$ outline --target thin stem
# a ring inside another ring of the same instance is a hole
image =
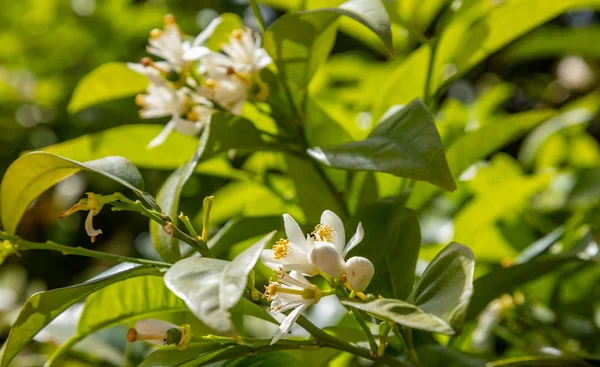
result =
[[[198,235],[190,220],[188,216],[183,214],[183,212],[182,211],[178,217],[182,222],[190,234],[191,235],[194,237],[198,237]]]
[[[369,350],[355,345],[339,339],[327,333],[316,326],[303,316],[302,315],[297,319],[297,324],[304,328],[304,329],[310,333],[320,346],[326,346],[343,351],[371,360],[380,362],[383,364],[394,367],[410,367],[410,365],[386,355],[379,357],[372,355]]]
[[[425,104],[428,106],[432,103],[433,99],[433,95],[430,95],[431,91],[431,86],[433,75],[434,66],[436,53],[437,53],[437,39],[433,38],[429,43],[431,49],[431,53],[428,68],[424,89],[424,93],[423,95]]]
[[[204,257],[215,258],[208,246],[206,242],[199,237],[193,237],[185,233],[173,223],[171,219],[163,213],[156,212],[147,208],[138,200],[134,202],[121,193],[115,193],[114,195],[118,197],[120,202],[112,202],[108,204],[113,206],[113,210],[123,210],[137,212],[146,216],[165,228],[167,226],[171,236],[181,240],[188,244],[199,252]]]
[[[262,31],[264,32],[266,28],[266,25],[264,19],[261,14],[260,9],[256,0],[250,0],[251,7],[254,14],[260,26]]]
[[[405,345],[406,345],[409,352],[409,355],[410,359],[416,366],[420,366],[420,363],[415,349],[413,344],[412,335],[412,329],[401,326],[399,328],[404,339]]]
[[[158,267],[170,267],[171,264],[163,262],[116,255],[98,251],[91,250],[80,247],[72,247],[58,244],[50,241],[42,243],[27,241],[17,236],[0,231],[0,240],[7,240],[12,243],[17,251],[36,250],[45,250],[58,251],[66,255],[74,255],[83,256],[105,260],[115,261],[120,263],[125,262],[146,265],[150,265]]]
[[[44,367],[50,367],[55,366],[58,361],[76,344],[86,336],[83,334],[76,334],[71,337],[58,348],[57,348],[44,365]]]
[[[350,307],[352,315],[358,323],[366,336],[371,350],[371,354],[377,355],[377,344],[369,328],[364,319],[362,312],[356,308]]]

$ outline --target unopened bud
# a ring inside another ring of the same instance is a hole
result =
[[[374,267],[372,263],[367,259],[363,257],[351,257],[346,263],[346,274],[348,282],[352,288],[353,291],[360,292],[364,291],[367,287],[372,279],[374,274]]]
[[[315,248],[311,254],[312,261],[318,268],[322,272],[332,277],[341,277],[344,273],[344,261],[337,249],[331,243],[323,242],[315,242]]]

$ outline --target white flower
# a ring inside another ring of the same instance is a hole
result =
[[[164,321],[150,319],[146,319],[137,322],[134,328],[129,329],[127,335],[128,342],[134,342],[138,340],[144,340],[152,344],[163,345],[176,345],[182,350],[186,348],[190,341],[191,337],[191,329],[189,325],[183,324],[181,327]]]
[[[288,239],[281,239],[269,250],[263,250],[261,257],[261,261],[268,267],[274,270],[282,269],[285,271],[295,270],[310,275],[317,275],[319,271],[312,261],[310,255],[314,248],[313,239],[309,236],[305,237],[298,223],[288,214],[283,215],[286,236],[287,234]]]
[[[151,82],[147,90],[147,93],[138,95],[135,102],[141,107],[140,115],[143,119],[170,116],[171,120],[167,123],[165,127],[148,145],[149,149],[163,143],[173,129],[185,135],[194,135],[198,133],[205,124],[209,122],[212,115],[212,103],[204,98],[194,93],[187,88],[175,89],[167,83],[162,83],[156,84]],[[182,117],[185,113],[187,118]]]
[[[276,273],[276,280],[271,282],[266,288],[265,296],[271,303],[270,311],[274,313],[284,312],[293,309],[284,320],[276,332],[271,342],[271,345],[275,343],[286,334],[287,334],[300,315],[311,305],[318,303],[321,297],[321,293],[319,288],[311,283],[298,271],[292,271],[289,275],[282,271]]]
[[[248,74],[257,72],[269,65],[273,61],[268,54],[261,46],[261,40],[258,35],[254,36],[252,31],[248,28],[244,28],[233,31],[230,37],[229,43],[222,45],[223,53],[212,52],[204,57],[203,62],[206,69],[210,72],[211,70],[222,73],[226,73],[229,69],[229,74],[236,73],[241,73]]]
[[[248,94],[248,86],[245,79],[241,79],[235,75],[219,74],[212,74],[206,79],[205,84],[198,88],[198,92],[203,96],[215,102],[235,115],[240,115],[242,111],[243,105],[247,98]]]
[[[372,264],[368,259],[361,257],[352,257],[346,263],[344,260],[348,253],[361,242],[364,236],[364,231],[361,223],[358,224],[357,229],[355,233],[347,244],[345,242],[345,232],[343,223],[339,217],[331,211],[325,210],[321,217],[321,222],[316,228],[313,234],[315,237],[315,248],[311,254],[311,260],[318,267],[321,272],[333,277],[342,277],[346,275],[350,288],[358,292],[364,291],[370,282],[374,274],[374,268]]]

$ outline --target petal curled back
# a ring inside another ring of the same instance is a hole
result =
[[[283,215],[285,231],[288,238],[290,242],[300,247],[306,252],[309,248],[307,247],[306,240],[302,231],[300,227],[293,217],[288,214]]]
[[[88,213],[85,223],[85,228],[88,235],[91,239],[91,243],[95,241],[95,237],[103,233],[102,230],[98,229],[94,229],[93,224],[93,216],[97,214],[95,209],[91,209]]]
[[[167,123],[163,129],[156,137],[151,140],[147,146],[148,149],[150,149],[160,145],[164,143],[164,142],[172,132],[175,128],[176,123],[173,119]]]
[[[363,240],[364,236],[364,231],[362,225],[362,223],[359,223],[357,227],[356,233],[354,234],[346,246],[343,253],[343,257],[345,258],[350,251],[355,247]]]

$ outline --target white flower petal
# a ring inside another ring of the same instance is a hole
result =
[[[147,146],[148,149],[150,149],[160,145],[164,142],[171,133],[175,127],[175,121],[171,120],[166,124],[164,128]]]
[[[300,306],[292,311],[284,320],[276,332],[270,344],[273,345],[285,335],[289,332],[292,327],[303,311],[304,312],[310,305],[310,303],[305,303]]]
[[[187,135],[191,135],[189,136],[196,135],[201,129],[204,123],[195,121],[190,121],[182,118],[178,116],[173,116],[173,120],[175,123],[175,130],[182,134]]]
[[[359,223],[357,227],[356,233],[354,234],[348,243],[344,250],[343,255],[344,259],[346,257],[348,253],[362,241],[364,237],[364,229],[363,231],[362,223]]]
[[[94,242],[95,237],[103,233],[102,230],[97,230],[93,228],[93,217],[95,214],[95,210],[93,209],[88,212],[85,223],[85,228],[88,235],[92,238],[92,242]]]
[[[335,213],[329,210],[327,210],[322,213],[321,220],[321,224],[327,225],[333,228],[332,239],[333,237],[333,243],[338,250],[339,253],[342,254],[344,250],[345,244],[345,235],[343,222],[341,220]]]
[[[192,47],[186,50],[183,54],[182,58],[186,61],[193,61],[198,60],[208,55],[212,52],[211,50],[205,47],[196,46],[192,46]]]
[[[222,22],[222,18],[219,16],[212,20],[207,27],[203,30],[201,32],[194,40],[192,44],[192,46],[197,46],[204,45],[212,35],[217,27]]]
[[[300,227],[293,217],[288,214],[283,215],[285,231],[289,241],[293,243],[301,248],[306,251],[308,249],[306,245],[306,241],[303,233]]]

